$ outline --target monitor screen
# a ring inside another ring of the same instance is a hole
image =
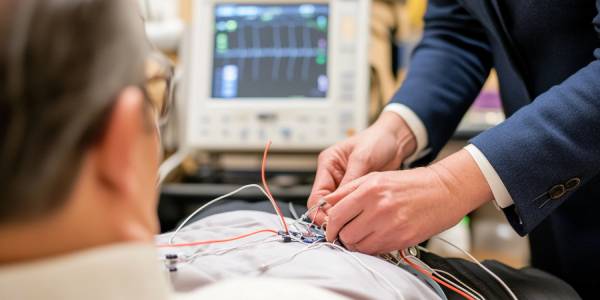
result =
[[[212,75],[212,98],[220,99],[245,98],[325,98],[328,92],[329,80],[327,72],[328,46],[329,6],[325,4],[217,4],[215,8],[214,41]]]

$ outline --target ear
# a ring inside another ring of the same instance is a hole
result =
[[[93,152],[96,157],[95,162],[97,162],[96,168],[98,177],[103,184],[114,192],[122,194],[130,194],[135,183],[134,160],[136,142],[139,140],[140,136],[144,134],[143,111],[144,100],[142,92],[137,87],[128,87],[121,92],[117,98],[101,141],[95,146],[97,148]]]

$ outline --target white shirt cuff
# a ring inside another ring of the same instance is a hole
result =
[[[421,119],[417,116],[415,112],[405,105],[398,103],[392,103],[387,105],[383,111],[388,111],[393,112],[397,114],[405,121],[415,137],[416,141],[416,149],[414,153],[404,161],[404,165],[408,165],[417,160],[423,157],[429,153],[430,149],[426,149],[428,142],[428,136],[426,128]]]
[[[473,158],[483,174],[493,194],[495,201],[496,206],[502,209],[510,206],[514,204],[513,200],[501,179],[491,164],[485,156],[475,145],[469,144],[464,149],[468,151]]]

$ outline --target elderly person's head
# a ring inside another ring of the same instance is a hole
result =
[[[0,261],[5,262],[58,254],[99,245],[136,240],[150,241],[158,226],[156,211],[156,171],[160,159],[157,128],[157,106],[147,86],[149,79],[146,71],[149,48],[144,36],[142,21],[133,1],[117,0],[4,0],[0,5],[0,242]]]

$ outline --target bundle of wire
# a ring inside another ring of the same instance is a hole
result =
[[[439,277],[433,271],[429,271],[425,269],[408,259],[402,251],[400,251],[399,254],[402,260],[411,267],[426,276],[449,289],[457,293],[466,299],[471,300],[482,299],[480,298],[475,298],[471,293],[467,292],[462,288],[458,287],[453,283],[449,282],[449,281]]]
[[[452,274],[442,270],[430,268],[429,266],[414,255],[406,254],[405,251],[399,251],[398,255],[402,261],[420,273],[442,285],[465,298],[469,300],[486,300],[483,296],[474,289],[463,282]],[[463,253],[481,268],[496,280],[509,295],[514,300],[519,300],[514,293],[506,283],[469,253],[465,250],[442,238],[438,237],[432,237],[432,239],[437,239],[455,248]],[[427,249],[420,247],[418,248],[424,251],[428,251]]]
[[[271,145],[271,141],[268,141],[264,150],[261,165],[261,176],[263,187],[256,184],[245,185],[229,193],[216,198],[203,205],[187,217],[177,228],[170,237],[168,244],[160,244],[156,246],[161,248],[186,247],[230,242],[263,233],[270,233],[274,235],[278,235],[278,231],[274,229],[262,229],[237,236],[223,239],[199,241],[173,244],[174,239],[184,226],[187,225],[192,218],[197,215],[209,206],[213,204],[229,197],[245,189],[252,187],[258,188],[267,198],[271,203],[280,220],[283,232],[289,235],[289,229],[282,212],[278,204],[274,198],[268,186],[266,179],[266,163],[269,150]]]
[[[272,142],[268,141],[264,150],[261,165],[261,179],[263,186],[256,184],[245,185],[231,192],[211,200],[196,210],[185,219],[171,235],[167,244],[158,244],[157,247],[164,248],[189,247],[231,242],[260,234],[271,234],[269,238],[244,245],[220,250],[210,253],[204,253],[198,252],[182,260],[189,262],[202,255],[220,254],[229,251],[242,249],[249,245],[254,246],[257,242],[261,244],[276,241],[282,241],[282,233],[289,237],[295,242],[302,242],[290,232],[280,207],[274,198],[268,186],[266,178],[266,165],[268,153]],[[222,239],[198,241],[182,243],[173,243],[176,236],[189,221],[209,206],[249,188],[258,188],[271,203],[281,223],[281,231],[267,228],[254,231],[237,236]],[[418,272],[469,300],[486,300],[482,295],[451,274],[442,270],[433,269],[413,255],[402,253],[405,251],[399,251],[399,263],[403,262]],[[319,243],[311,244],[288,257],[263,266],[263,270],[275,266],[286,260],[291,260],[301,253],[326,246],[330,248],[339,250],[351,256],[362,266],[374,275],[379,277],[400,299],[404,299],[401,293],[384,276],[367,266],[356,256],[342,246],[324,241]],[[315,225],[314,220],[320,209],[325,203],[323,199],[301,216],[297,216],[294,210],[290,209],[294,214],[295,220],[291,225],[299,232],[310,233],[310,229]],[[513,300],[518,300],[510,288],[496,275],[478,261],[466,251],[444,239],[436,238],[464,253],[497,281],[506,290]],[[301,225],[305,228],[301,229],[297,225]],[[305,220],[310,218],[310,223]],[[314,211],[314,217],[310,216]],[[322,226],[320,229],[324,231]]]

